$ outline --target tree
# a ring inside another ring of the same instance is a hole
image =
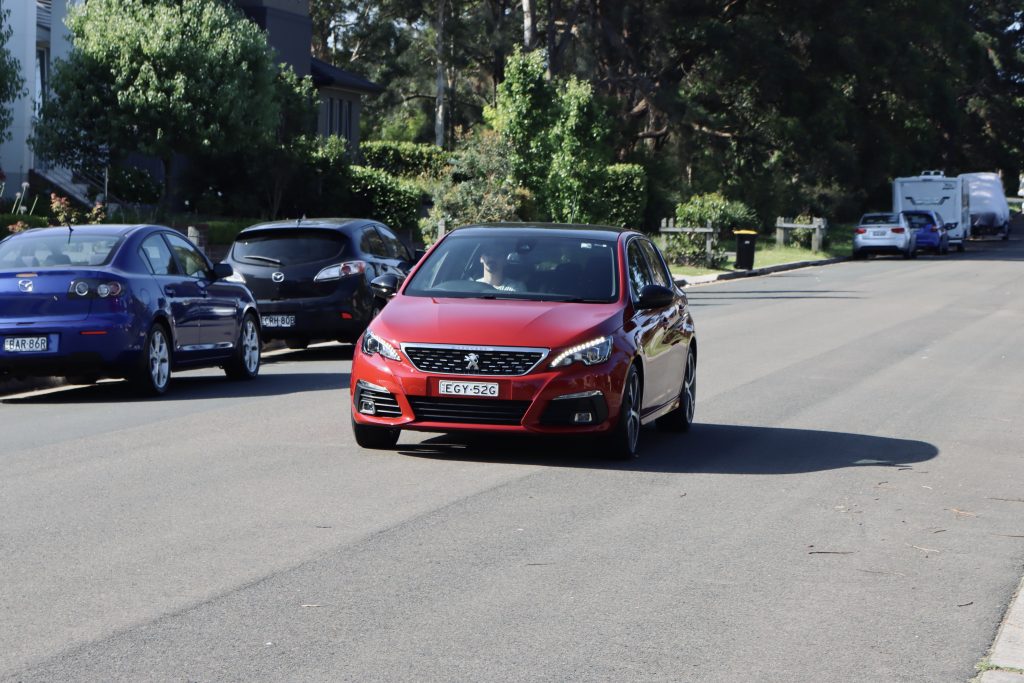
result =
[[[173,160],[176,155],[226,154],[272,137],[279,123],[280,106],[275,87],[277,71],[263,32],[238,11],[217,0],[93,0],[69,8],[67,23],[74,47],[67,60],[56,64],[52,84],[53,95],[43,106],[33,145],[41,156],[76,167],[108,163],[134,151],[157,157],[163,166],[164,185],[161,201],[166,203],[173,194]]]
[[[10,136],[9,129],[13,121],[13,113],[4,105],[17,99],[23,93],[24,79],[20,76],[19,61],[12,56],[7,48],[7,44],[14,31],[7,23],[10,12],[4,9],[3,0],[0,0],[0,142],[5,141]]]

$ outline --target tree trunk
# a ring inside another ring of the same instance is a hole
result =
[[[163,213],[168,213],[174,192],[173,171],[173,154],[160,158],[163,172],[163,182],[161,190],[161,195],[158,201],[158,206]]]
[[[436,29],[436,46],[435,50],[436,66],[436,93],[435,116],[435,144],[443,149],[445,145],[446,117],[446,87],[444,49],[444,35],[446,0],[438,0],[438,7]]]
[[[536,0],[522,0],[523,16],[524,16],[523,25],[523,41],[524,50],[528,52],[532,50],[536,45]]]

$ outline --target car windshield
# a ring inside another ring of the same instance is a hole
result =
[[[618,285],[615,241],[595,239],[591,236],[520,234],[496,231],[492,234],[482,234],[478,231],[470,234],[452,234],[439,245],[421,265],[404,291],[406,295],[417,296],[609,303],[618,298]]]
[[[278,230],[260,230],[239,235],[232,248],[232,255],[236,260],[275,266],[284,266],[311,263],[339,259],[348,241],[344,235],[334,230],[322,229],[285,228]]]
[[[9,237],[0,243],[0,269],[89,267],[106,265],[111,259],[121,239],[120,235],[109,235],[85,234],[64,228],[46,228]]]
[[[863,216],[860,222],[861,225],[898,224],[898,219],[896,215],[891,213],[878,213],[876,214],[867,214]]]

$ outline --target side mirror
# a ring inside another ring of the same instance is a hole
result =
[[[214,274],[217,280],[227,278],[234,274],[233,268],[230,264],[221,262],[214,265]]]
[[[672,304],[675,298],[675,292],[670,288],[659,285],[646,285],[641,291],[637,308],[644,309],[664,308]]]
[[[388,273],[375,278],[370,282],[370,286],[375,296],[384,299],[389,299],[395,296],[397,292],[399,281],[398,276],[392,273]]]

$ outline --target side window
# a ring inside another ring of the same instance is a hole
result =
[[[387,248],[387,252],[391,258],[408,262],[412,262],[412,257],[405,245],[388,229],[381,225],[377,225],[376,227]]]
[[[650,270],[641,248],[640,240],[634,239],[629,244],[627,250],[627,266],[628,274],[634,299],[638,298],[644,286],[654,283],[653,277]]]
[[[140,252],[143,261],[153,275],[172,275],[178,272],[174,258],[161,235],[155,234],[145,239],[140,247]]]
[[[648,241],[644,240],[640,241],[643,252],[647,259],[653,278],[654,283],[668,288],[673,290],[673,283],[671,275],[662,259],[653,244]]]
[[[201,278],[206,276],[209,269],[205,258],[195,247],[182,237],[169,233],[165,236],[181,268],[188,277]]]
[[[365,254],[382,258],[388,258],[387,248],[380,236],[372,226],[364,229],[363,233],[360,240],[360,250]]]

